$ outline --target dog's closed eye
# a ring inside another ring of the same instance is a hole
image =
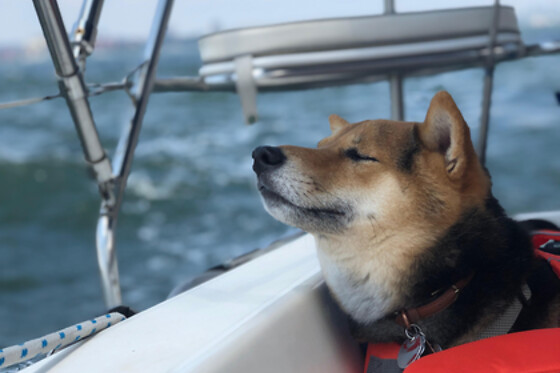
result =
[[[345,156],[356,162],[361,161],[367,161],[380,162],[377,158],[366,155],[359,153],[357,149],[355,148],[350,148],[345,151]]]

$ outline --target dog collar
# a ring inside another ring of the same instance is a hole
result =
[[[410,325],[436,314],[446,309],[456,301],[461,290],[465,288],[475,275],[473,273],[454,284],[441,295],[433,301],[425,305],[416,308],[406,309],[398,312],[395,321],[400,325],[406,328],[410,328]]]

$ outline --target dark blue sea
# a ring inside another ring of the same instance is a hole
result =
[[[260,144],[294,144],[310,147],[329,134],[327,116],[335,112],[350,121],[389,117],[388,83],[379,83],[303,91],[261,94],[258,98],[260,122],[250,127],[244,124],[238,97],[231,93],[160,93],[151,97],[118,225],[117,247],[124,303],[139,311],[164,300],[174,286],[226,260],[267,244],[294,231],[270,218],[262,208],[251,168],[251,150]],[[36,337],[105,312],[97,270],[94,237],[100,199],[94,182],[88,177],[80,145],[64,101],[59,99],[30,106],[0,111],[0,347]],[[494,180],[494,192],[509,213],[560,209],[560,107],[553,93],[560,90],[560,56],[551,56],[500,64],[496,70],[487,165]],[[422,121],[432,94],[443,89],[452,93],[472,129],[474,139],[478,137],[483,71],[476,69],[405,80],[406,120]],[[57,93],[57,86],[51,61],[43,55],[12,57],[0,59],[0,102]],[[138,45],[99,48],[88,62],[86,78],[89,83],[120,80],[141,61],[142,47]],[[132,113],[128,97],[121,91],[91,98],[92,109],[104,145],[111,156],[122,128]],[[200,63],[195,41],[173,41],[165,45],[157,74],[161,77],[197,74]],[[560,39],[560,29],[527,30],[529,40]]]

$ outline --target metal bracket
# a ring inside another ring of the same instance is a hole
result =
[[[256,122],[257,118],[257,108],[256,104],[257,96],[257,88],[253,76],[253,72],[252,55],[247,55],[235,58],[236,84],[236,89],[241,101],[243,113],[247,124],[252,124]]]

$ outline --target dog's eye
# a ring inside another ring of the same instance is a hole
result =
[[[356,148],[350,148],[345,151],[345,155],[349,158],[354,161],[368,161],[379,162],[379,160],[373,157],[368,156],[366,155],[360,154]]]

